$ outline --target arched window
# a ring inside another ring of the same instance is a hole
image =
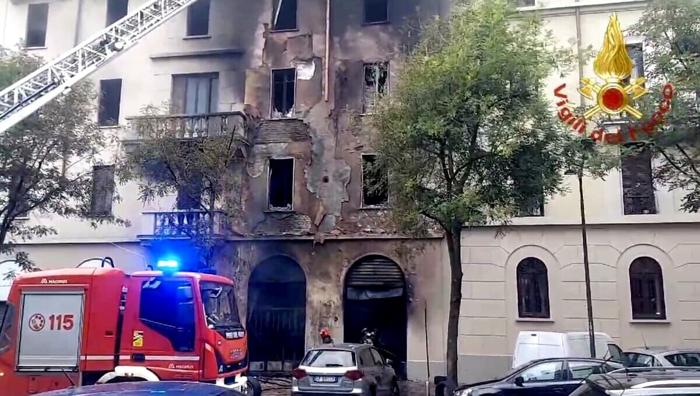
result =
[[[545,265],[541,260],[534,258],[526,258],[519,263],[517,267],[517,279],[518,307],[519,317],[524,318],[550,318],[550,310],[548,290],[548,280],[547,269]]]
[[[632,313],[633,319],[666,319],[662,270],[658,262],[651,258],[647,257],[640,257],[633,261],[629,269],[631,295]]]

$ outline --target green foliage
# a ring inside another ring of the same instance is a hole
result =
[[[245,158],[247,145],[246,134],[248,123],[242,114],[229,116],[225,122],[216,117],[171,117],[167,115],[167,105],[161,108],[149,106],[143,109],[142,116],[132,120],[132,125],[137,134],[137,141],[126,148],[126,154],[118,169],[122,180],[137,182],[140,190],[139,199],[145,202],[178,194],[180,198],[188,201],[191,211],[199,212],[204,215],[190,227],[180,230],[186,233],[198,250],[203,266],[209,267],[219,240],[214,231],[216,220],[241,218],[241,164]],[[238,224],[227,224],[231,232]]]
[[[459,230],[464,225],[469,226],[506,221],[518,212],[518,206],[535,195],[549,195],[558,191],[561,178],[562,159],[557,153],[565,133],[539,91],[554,68],[566,69],[567,64],[557,65],[555,60],[571,60],[570,52],[550,47],[551,37],[543,32],[539,21],[532,18],[516,19],[505,1],[484,2],[458,10],[450,19],[427,27],[421,42],[409,57],[393,93],[382,104],[373,122],[379,131],[378,148],[389,171],[394,212],[405,228],[424,227],[420,220],[424,216],[436,221],[447,231]]]
[[[649,5],[640,21],[633,27],[633,33],[645,37],[645,73],[650,82],[649,88],[657,102],[660,95],[661,87],[669,81],[676,87],[677,94],[673,101],[672,111],[667,117],[666,124],[650,141],[661,161],[654,171],[655,180],[672,189],[682,189],[687,191],[682,204],[683,209],[690,212],[697,212],[700,208],[700,25],[700,0],[656,0]],[[654,103],[650,103],[646,109],[646,114],[652,115]]]
[[[107,146],[109,138],[93,123],[95,96],[91,83],[79,83],[68,93],[57,98],[14,127],[0,135],[0,252],[5,253],[12,252],[15,241],[56,233],[55,229],[49,225],[32,223],[22,219],[32,212],[49,213],[61,216],[88,219],[94,225],[105,222],[124,222],[111,216],[95,217],[90,214],[92,191],[92,167],[97,157]],[[41,59],[18,51],[0,50],[0,86],[6,86],[29,73],[41,64]],[[25,255],[19,255],[17,261],[29,269],[33,266]]]

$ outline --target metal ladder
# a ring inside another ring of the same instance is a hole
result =
[[[63,93],[68,92],[73,85],[101,67],[124,51],[137,43],[141,38],[197,0],[151,0],[129,14],[100,31],[76,46],[0,92],[0,134],[15,125],[47,103]]]

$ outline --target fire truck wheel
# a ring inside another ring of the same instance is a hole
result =
[[[249,377],[247,381],[247,395],[252,396],[260,396],[262,393],[262,389],[261,385],[257,379]]]

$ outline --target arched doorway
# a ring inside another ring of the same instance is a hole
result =
[[[248,296],[248,326],[251,371],[278,372],[289,372],[303,357],[305,350],[306,292],[306,281],[304,272],[296,262],[284,256],[277,256],[261,262],[253,272],[249,281]]]
[[[393,261],[383,256],[371,255],[358,260],[349,270],[345,278],[344,293],[344,338],[346,342],[360,342],[363,328],[377,329],[378,347],[390,358],[394,361],[395,370],[404,378],[406,373],[407,337],[407,299],[405,278],[401,268]]]

